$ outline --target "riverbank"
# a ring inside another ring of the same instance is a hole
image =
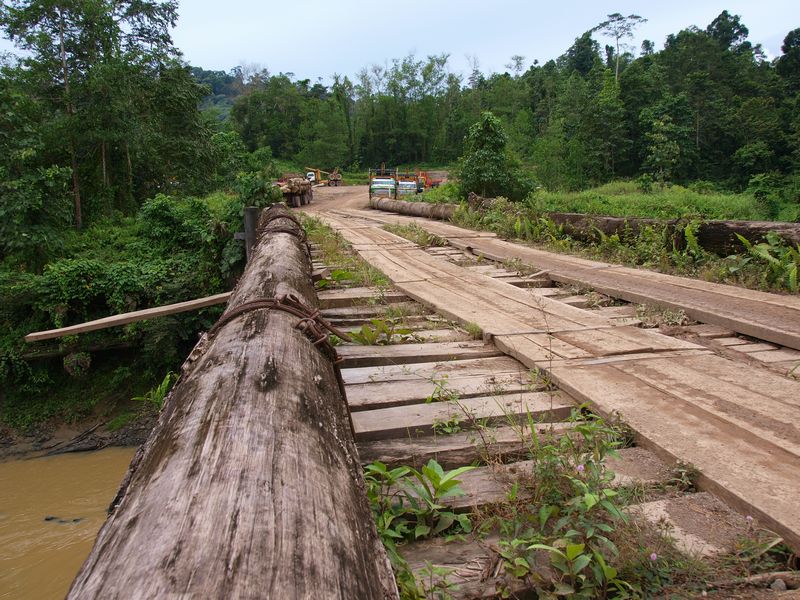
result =
[[[136,415],[119,428],[113,428],[113,420],[93,418],[85,419],[75,423],[52,421],[37,424],[25,431],[19,431],[0,423],[0,463],[8,461],[66,454],[86,452],[119,447],[128,448],[137,447],[145,441],[155,425],[158,415],[154,412],[145,412]]]

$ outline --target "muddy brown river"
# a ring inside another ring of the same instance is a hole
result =
[[[117,490],[134,452],[134,448],[111,448],[96,452],[73,454],[0,463],[0,600],[47,600],[63,598],[78,570],[90,551],[97,533],[106,518],[106,510]]]

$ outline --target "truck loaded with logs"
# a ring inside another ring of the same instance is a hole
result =
[[[303,205],[310,204],[313,195],[312,188],[312,182],[306,178],[299,176],[288,176],[278,181],[278,185],[283,194],[286,204],[291,207],[297,208]]]

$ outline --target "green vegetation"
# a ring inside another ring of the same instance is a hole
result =
[[[457,170],[462,194],[473,192],[485,197],[503,194],[514,200],[523,199],[533,186],[533,182],[525,177],[516,159],[507,147],[508,139],[498,118],[490,112],[483,112],[479,121],[470,127],[465,142],[464,155],[460,158]]]
[[[243,266],[243,244],[233,239],[232,233],[241,228],[242,200],[236,195],[217,193],[204,198],[177,198],[160,195],[144,203],[135,216],[94,222],[84,232],[59,231],[61,243],[47,254],[48,261],[41,270],[32,269],[24,253],[9,254],[0,266],[0,379],[3,389],[0,420],[21,429],[51,418],[74,420],[91,415],[105,399],[109,405],[141,394],[163,378],[165,372],[176,370],[196,341],[198,332],[210,328],[222,309],[214,307],[28,346],[21,339],[29,332],[66,326],[114,314],[192,299],[228,290]],[[51,352],[52,358],[26,360],[23,355],[34,350]]]
[[[342,236],[316,217],[302,214],[301,219],[309,241],[317,246],[326,265],[338,267],[334,272],[339,271],[338,279],[346,281],[350,285],[383,288],[389,286],[389,281],[384,274],[361,259],[353,252],[350,245]]]
[[[354,332],[350,334],[351,339],[360,345],[388,345],[411,339],[412,334],[412,330],[401,326],[398,319],[386,318],[388,319],[371,319],[371,325],[364,324],[359,331]]]
[[[306,165],[342,168],[345,183],[365,183],[365,168],[389,159],[395,165],[453,165],[461,180],[424,193],[421,200],[439,202],[462,197],[470,191],[522,200],[478,214],[462,208],[460,222],[560,248],[707,277],[795,291],[799,252],[770,238],[729,259],[710,258],[692,243],[692,227],[685,228],[687,248],[676,249],[656,227],[638,236],[600,236],[591,243],[574,241],[541,215],[549,210],[678,218],[749,218],[794,220],[800,217],[798,78],[800,29],[787,33],[781,56],[770,63],[747,39],[748,31],[739,17],[724,11],[706,28],[690,28],[669,36],[662,51],[645,39],[638,57],[619,44],[633,36],[639,17],[617,15],[582,35],[557,59],[530,65],[516,55],[506,73],[483,74],[476,66],[465,79],[449,71],[446,54],[419,59],[412,55],[363,70],[354,77],[335,76],[331,85],[239,67],[228,73],[188,67],[168,35],[178,16],[175,2],[78,0],[67,5],[28,0],[10,0],[0,12],[0,31],[21,50],[0,61],[0,420],[23,429],[50,418],[80,419],[143,393],[179,365],[200,332],[209,327],[221,310],[213,308],[37,345],[38,357],[21,340],[26,333],[229,290],[242,267],[242,244],[234,239],[244,205],[266,206],[280,198],[272,181],[282,173],[303,173]],[[317,221],[308,219],[309,233],[337,269],[338,283],[385,287],[386,277],[344,251],[348,245]],[[598,38],[612,42],[601,55]]]
[[[770,216],[764,212],[754,196],[748,193],[731,194],[714,191],[713,185],[705,188],[699,183],[687,188],[678,185],[652,188],[651,192],[643,192],[639,184],[635,182],[616,181],[581,192],[550,192],[539,190],[528,197],[524,205],[538,212],[568,212],[623,217],[636,217],[662,219],[690,219],[694,218],[736,220],[769,220]]]
[[[451,497],[463,495],[458,476],[473,469],[470,465],[447,472],[432,458],[420,471],[406,466],[390,469],[382,462],[375,462],[365,467],[365,478],[367,486],[367,494],[375,519],[379,535],[386,548],[396,574],[399,589],[404,600],[422,599],[426,597],[397,548],[398,544],[405,542],[453,532],[471,532],[472,525],[468,515],[455,513],[446,509],[443,501]]]
[[[383,229],[389,232],[409,240],[422,247],[443,247],[448,245],[447,240],[428,232],[417,224],[412,223],[408,225],[384,225]]]
[[[510,419],[508,423],[517,428],[529,462],[506,485],[506,501],[480,507],[468,514],[449,511],[447,499],[463,493],[458,477],[473,467],[446,471],[432,459],[419,471],[407,466],[389,467],[378,461],[364,468],[368,494],[379,533],[392,561],[403,600],[446,598],[459,587],[446,570],[428,566],[413,573],[401,553],[403,544],[436,535],[453,541],[465,538],[484,540],[499,551],[499,596],[511,598],[514,579],[522,582],[539,597],[620,598],[684,595],[690,590],[703,590],[709,581],[725,581],[778,568],[791,554],[778,537],[768,531],[751,529],[738,540],[733,553],[700,561],[678,550],[669,529],[631,518],[631,507],[650,500],[670,498],[693,490],[697,472],[691,465],[678,465],[664,482],[653,484],[619,485],[606,462],[630,443],[630,431],[595,416],[584,406],[576,408],[568,419],[569,433],[534,422],[530,416],[524,426]],[[475,431],[476,444],[486,444],[492,441],[492,428],[478,421],[456,418],[434,424],[442,435],[471,429]],[[480,462],[500,467],[501,458],[493,456],[486,446]]]
[[[761,212],[785,219],[797,219],[800,118],[797,109],[800,30],[787,32],[780,57],[771,61],[748,38],[748,29],[738,16],[723,10],[709,25],[681,30],[668,36],[662,50],[646,38],[637,52],[629,44],[643,18],[616,14],[580,35],[562,55],[540,64],[515,55],[504,73],[483,73],[476,62],[465,78],[449,71],[447,54],[419,59],[412,55],[363,68],[355,77],[335,76],[330,87],[281,74],[237,68],[228,73],[193,70],[200,81],[211,84],[217,127],[236,131],[250,151],[268,145],[276,157],[357,171],[389,159],[395,165],[454,165],[460,156],[464,190],[519,199],[518,178],[509,175],[518,160],[547,191],[577,191],[619,179],[641,179],[642,188],[698,182],[700,186],[735,192],[767,186]],[[487,161],[470,160],[470,155],[488,150]],[[471,126],[481,139],[470,135]],[[219,120],[228,111],[231,118]]]
[[[800,249],[789,246],[776,235],[768,235],[763,243],[752,245],[748,243],[748,254],[737,254],[722,258],[701,248],[697,242],[696,233],[698,222],[692,221],[680,226],[685,243],[679,247],[667,225],[642,226],[636,235],[628,229],[617,234],[607,235],[596,229],[595,234],[576,239],[565,232],[565,228],[526,204],[514,203],[498,197],[488,209],[474,210],[462,203],[452,218],[455,223],[476,229],[493,231],[504,237],[536,243],[557,251],[571,252],[627,265],[654,268],[663,272],[687,275],[711,281],[730,283],[758,289],[797,292],[797,273],[800,268]]]

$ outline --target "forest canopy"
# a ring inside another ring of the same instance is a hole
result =
[[[623,43],[632,39],[641,17],[616,15],[579,36],[561,57],[525,68],[524,56],[513,56],[506,72],[485,74],[476,65],[466,79],[450,71],[447,54],[419,58],[413,55],[364,68],[353,78],[335,74],[330,86],[282,73],[236,69],[228,73],[193,68],[194,77],[213,88],[204,106],[218,118],[218,126],[236,131],[250,150],[268,145],[279,158],[328,166],[374,165],[384,161],[395,164],[450,164],[462,154],[468,129],[488,110],[499,118],[514,153],[529,165],[539,183],[549,189],[575,190],[617,179],[648,175],[677,182],[706,180],[728,189],[743,190],[757,174],[778,178],[795,173],[800,155],[800,28],[787,33],[780,58],[768,60],[761,47],[748,42],[748,29],[738,16],[724,11],[705,28],[692,27],[668,36],[662,50],[656,52],[654,42],[643,39],[639,51]]]

